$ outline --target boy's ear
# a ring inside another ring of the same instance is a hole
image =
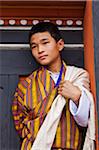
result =
[[[60,39],[57,43],[59,51],[62,51],[64,47],[64,40],[62,39]]]

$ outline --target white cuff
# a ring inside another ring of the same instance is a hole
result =
[[[79,101],[79,106],[77,107],[75,103],[71,100],[70,101],[69,106],[71,114],[75,117],[74,118],[78,125],[85,127],[87,126],[88,122],[89,113],[90,105],[90,100],[89,100],[85,91],[82,91],[82,94]]]

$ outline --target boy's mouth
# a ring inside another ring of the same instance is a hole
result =
[[[41,60],[43,60],[48,56],[46,55],[41,55],[43,56],[39,56],[40,61]]]

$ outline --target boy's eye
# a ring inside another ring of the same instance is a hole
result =
[[[36,45],[35,45],[31,47],[32,49],[36,48]]]
[[[45,44],[50,43],[47,41],[45,42],[42,43]]]

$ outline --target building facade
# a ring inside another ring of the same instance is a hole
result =
[[[12,1],[13,0],[8,1],[2,0],[0,3],[0,123],[0,150],[20,150],[20,139],[17,134],[15,130],[12,115],[11,108],[13,97],[14,92],[16,87],[19,80],[21,80],[32,72],[38,65],[33,58],[31,54],[30,48],[28,42],[28,36],[31,26],[39,22],[44,21],[48,21],[52,22],[56,24],[60,30],[64,38],[65,42],[65,47],[62,56],[64,60],[66,60],[67,64],[71,65],[75,65],[87,69],[90,75],[91,83],[91,89],[93,93],[95,101],[96,111],[96,117],[98,120],[98,122],[96,118],[96,122],[97,134],[98,132],[98,128],[99,114],[98,110],[99,106],[99,92],[98,94],[99,88],[99,50],[98,52],[99,44],[98,40],[99,32],[98,27],[99,5],[99,1],[68,1],[64,0],[60,1],[52,0],[46,1],[48,0],[22,1],[16,1],[18,0]],[[96,135],[97,143],[97,150],[98,150],[98,144],[99,134]]]

